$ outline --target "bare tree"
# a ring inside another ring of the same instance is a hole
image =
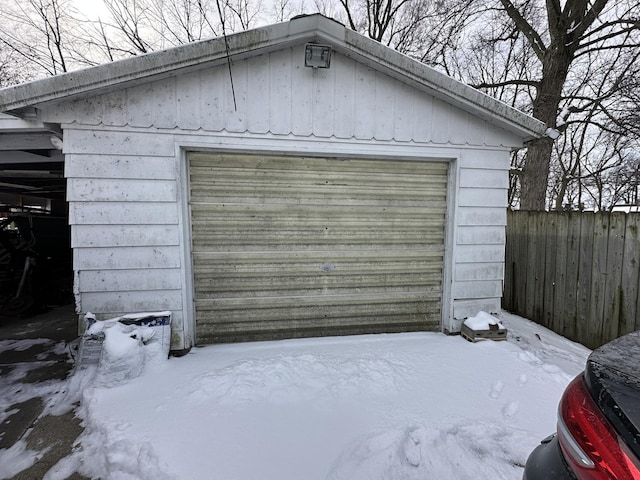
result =
[[[631,0],[460,0],[438,1],[416,0],[338,0],[345,13],[347,26],[433,65],[536,117],[552,129],[566,130],[572,122],[592,121],[615,125],[619,134],[626,134],[629,112],[638,112],[629,106],[638,100],[621,102],[619,93],[637,67],[640,42],[640,4]],[[530,144],[517,172],[519,199],[521,209],[545,210],[549,175],[554,149],[552,138],[546,137]],[[559,112],[563,114],[558,125]]]
[[[294,16],[301,14],[306,11],[306,5],[304,0],[297,1],[291,0],[277,0],[272,4],[273,12],[273,19],[277,22],[282,22],[290,20]]]
[[[13,0],[5,6],[4,20],[0,27],[0,43],[22,57],[34,69],[50,75],[66,72],[70,69],[69,61],[71,56],[71,51],[77,47],[76,42],[77,37],[74,27],[73,16],[77,13],[69,0],[29,0],[23,1]]]
[[[594,121],[599,116],[592,113],[597,110],[619,127],[624,126],[617,118],[610,100],[616,96],[629,72],[637,67],[638,58],[637,51],[640,41],[640,6],[636,2],[600,0],[568,0],[563,4],[558,0],[547,0],[543,6],[542,2],[499,0],[502,14],[508,17],[514,29],[514,35],[525,38],[527,49],[534,53],[539,66],[536,77],[522,78],[513,77],[503,82],[487,82],[477,85],[484,88],[490,88],[507,83],[514,86],[525,84],[534,88],[531,114],[551,128],[565,128],[566,120],[562,115],[562,124],[558,126],[558,115],[563,105],[563,112],[571,114],[586,112],[589,121]],[[521,186],[520,199],[521,209],[544,210],[554,141],[550,138],[543,138],[529,145],[524,166],[520,176]],[[606,72],[610,82],[596,82],[600,88],[595,91],[589,81],[598,72]]]
[[[109,15],[94,22],[87,22],[84,32],[85,43],[93,48],[101,58],[110,60],[130,56],[179,45],[223,34],[223,23],[225,33],[251,28],[259,19],[261,5],[258,0],[103,0]],[[85,58],[85,63],[91,62],[91,58]]]
[[[5,45],[0,45],[0,88],[2,88],[24,82],[32,79],[32,75],[28,68],[25,68],[26,60],[21,56],[17,54],[14,50],[9,48]]]
[[[375,40],[405,53],[414,53],[424,45],[425,30],[429,30],[435,26],[437,15],[444,11],[444,1],[440,0],[337,0],[342,10],[334,11],[332,2],[322,2],[316,1],[316,6],[320,12],[328,16],[336,16],[353,30],[360,32]]]

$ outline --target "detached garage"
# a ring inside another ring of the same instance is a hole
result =
[[[499,312],[502,290],[508,179],[510,152],[545,134],[543,124],[319,14],[229,36],[229,59],[224,39],[209,40],[0,90],[0,111],[61,128],[74,262],[77,313],[107,318],[129,312],[170,310],[172,314],[172,349],[181,350],[196,344],[328,335],[431,330],[458,331],[463,319],[481,310]],[[317,63],[330,57],[327,69]]]

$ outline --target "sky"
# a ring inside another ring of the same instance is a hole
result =
[[[500,319],[508,331],[508,341],[469,342],[460,337],[434,333],[415,333],[318,338],[206,346],[192,349],[186,357],[165,359],[162,335],[142,328],[114,325],[102,327],[106,335],[101,364],[76,370],[58,394],[48,394],[50,412],[63,413],[81,398],[77,412],[86,426],[75,451],[50,470],[44,480],[63,480],[74,471],[105,480],[172,479],[384,480],[438,478],[475,479],[520,479],[527,456],[540,440],[555,430],[557,403],[567,383],[580,372],[590,351],[520,317],[502,313]],[[28,451],[22,440],[9,449],[0,450],[0,478],[10,478],[14,470],[37,460],[39,452]],[[14,347],[0,342],[0,350]]]

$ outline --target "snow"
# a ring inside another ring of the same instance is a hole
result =
[[[552,128],[547,128],[545,131],[545,135],[553,140],[556,140],[560,135],[560,131],[556,129]]]
[[[106,351],[144,359],[141,373],[125,378],[104,376],[105,365],[81,369],[67,381],[65,395],[56,399],[61,409],[82,397],[77,413],[83,418],[85,429],[74,452],[49,471],[44,480],[65,479],[74,471],[89,477],[107,479],[192,479],[196,478],[306,480],[353,480],[446,478],[465,479],[521,479],[525,459],[540,440],[555,430],[557,403],[567,383],[580,372],[590,351],[520,317],[502,313],[498,319],[508,330],[508,341],[470,343],[460,337],[434,333],[416,333],[304,339],[197,347],[184,357],[166,359],[161,355],[145,356],[149,345],[117,327],[106,329]],[[34,461],[34,452],[0,450],[0,465]],[[495,321],[481,314],[481,322]],[[7,472],[0,470],[0,478],[7,478]]]
[[[466,319],[463,323],[468,327],[473,330],[479,331],[482,330],[489,330],[491,326],[496,326],[500,329],[505,329],[504,325],[501,323],[499,319],[486,312],[481,311],[475,316]]]

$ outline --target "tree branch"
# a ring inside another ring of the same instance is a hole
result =
[[[520,13],[510,0],[500,0],[500,1],[509,17],[513,20],[518,28],[525,36],[539,59],[542,60],[546,52],[546,47],[543,41],[539,35],[526,19]]]

